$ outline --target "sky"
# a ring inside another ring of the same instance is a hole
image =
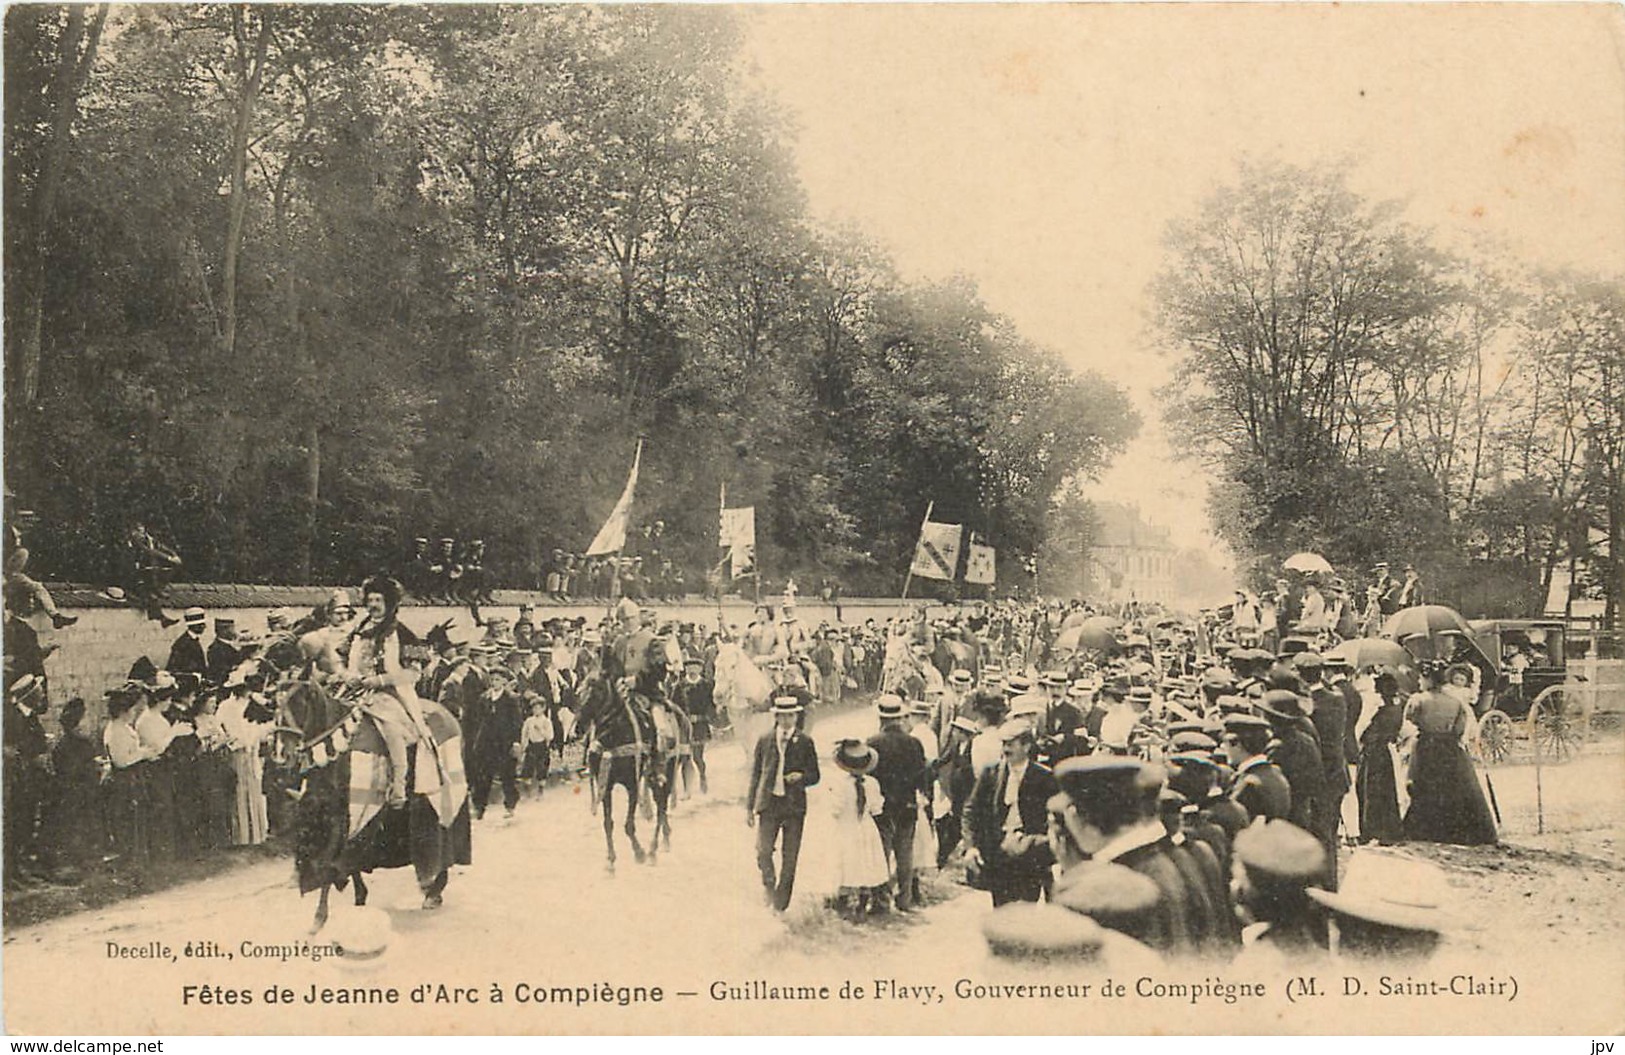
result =
[[[964,5],[771,5],[741,9],[750,78],[779,102],[797,128],[796,157],[815,219],[854,226],[889,251],[906,279],[927,280],[963,273],[975,278],[987,303],[1078,368],[1095,370],[1124,387],[1146,421],[1141,435],[1090,493],[1135,503],[1180,544],[1206,549],[1222,562],[1204,516],[1204,471],[1175,458],[1166,441],[1154,392],[1170,368],[1150,333],[1148,284],[1164,264],[1162,236],[1170,220],[1190,215],[1246,161],[1347,164],[1353,188],[1368,197],[1403,201],[1410,221],[1432,229],[1444,245],[1500,253],[1538,265],[1625,274],[1625,17],[1617,5]]]

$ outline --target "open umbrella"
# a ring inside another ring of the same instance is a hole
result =
[[[1383,627],[1382,636],[1397,641],[1412,637],[1432,637],[1443,634],[1455,634],[1471,639],[1471,628],[1464,618],[1452,608],[1440,605],[1422,605],[1400,610],[1388,618]]]
[[[1080,647],[1108,651],[1118,648],[1117,631],[1120,622],[1110,617],[1096,616],[1062,631],[1052,646],[1056,649],[1076,650]]]
[[[1415,661],[1409,652],[1395,640],[1377,638],[1360,638],[1342,642],[1326,654],[1328,658],[1335,657],[1345,660],[1357,671],[1377,666],[1385,666],[1396,668],[1414,666]]]
[[[1323,556],[1310,552],[1299,552],[1286,559],[1283,563],[1284,569],[1306,573],[1318,573],[1329,574],[1333,573],[1333,568]]]
[[[1061,625],[1061,629],[1065,630],[1082,625],[1092,618],[1097,618],[1091,616],[1083,610],[1073,612],[1066,616]]]

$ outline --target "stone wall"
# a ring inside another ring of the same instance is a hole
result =
[[[55,592],[60,610],[79,617],[77,625],[53,632],[48,619],[38,615],[29,621],[40,631],[41,642],[61,645],[46,661],[54,710],[73,695],[83,696],[95,714],[102,691],[123,682],[134,660],[146,654],[161,668],[167,660],[171,644],[184,629],[179,625],[166,629],[132,608],[112,606],[70,588]],[[293,608],[302,617],[313,602],[308,589],[290,597],[287,591],[256,593],[273,589],[249,587],[221,593],[217,600],[263,600],[262,604],[200,604],[208,611],[211,622],[205,641],[212,640],[212,622],[216,618],[233,619],[239,629],[263,634],[268,612],[292,599],[303,602]],[[536,604],[536,620],[584,617],[592,624],[604,616],[604,604],[558,605],[540,603],[541,597],[505,591],[496,596],[501,603],[482,609],[482,615],[516,619],[520,601]],[[408,604],[402,608],[402,622],[421,633],[443,620],[455,619],[460,627],[472,627],[469,609]],[[710,629],[718,624],[718,604],[697,602],[654,605],[663,620],[689,621]],[[902,609],[896,600],[856,599],[842,602],[841,614],[848,625],[872,618],[882,621]],[[834,607],[819,603],[797,603],[799,618],[810,629],[837,621]],[[753,605],[747,601],[725,600],[720,608],[725,622],[742,628],[751,620]],[[192,603],[206,599],[191,590],[174,598]],[[165,609],[178,617],[183,606],[176,604]]]

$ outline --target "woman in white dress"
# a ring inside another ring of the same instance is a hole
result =
[[[219,724],[231,753],[232,770],[235,778],[235,800],[230,819],[233,845],[258,845],[264,842],[267,834],[266,802],[263,790],[263,763],[261,757],[261,744],[273,725],[267,721],[258,721],[249,716],[249,708],[254,702],[246,688],[247,665],[236,668],[227,678],[224,687],[228,693],[217,709]]]
[[[838,742],[833,758],[842,775],[829,782],[827,795],[835,824],[835,855],[838,910],[848,917],[856,918],[883,907],[889,882],[889,870],[875,817],[884,805],[880,787],[871,775],[878,761],[878,754],[861,740],[847,739]]]

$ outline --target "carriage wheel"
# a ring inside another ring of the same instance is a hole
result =
[[[1499,710],[1490,710],[1480,720],[1477,742],[1480,756],[1486,764],[1498,764],[1504,761],[1511,755],[1514,736],[1513,723],[1507,714]]]
[[[1577,699],[1563,692],[1563,686],[1554,686],[1541,693],[1531,707],[1528,718],[1529,731],[1537,760],[1561,763],[1569,761],[1579,752],[1585,738],[1586,718]]]

